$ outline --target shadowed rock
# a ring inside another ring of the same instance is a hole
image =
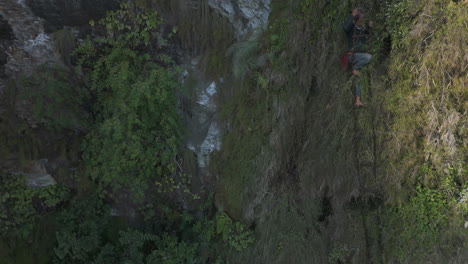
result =
[[[26,182],[27,186],[33,189],[38,189],[56,184],[55,180],[51,175],[47,174],[24,174],[26,177]]]
[[[105,12],[117,8],[119,1],[115,0],[78,0],[74,1],[54,0],[24,0],[25,4],[29,7],[36,16],[43,18],[46,22],[45,28],[47,32],[51,32],[63,28],[63,26],[77,27],[87,25],[90,20],[99,18],[104,16]]]
[[[267,25],[270,11],[270,0],[239,0],[235,1],[231,0],[209,0],[208,4],[218,12],[229,19],[229,21],[233,24],[236,31],[237,38],[241,39],[256,29],[264,27]]]
[[[26,185],[33,189],[38,189],[53,185],[57,183],[55,179],[49,174],[47,172],[45,167],[48,161],[47,159],[38,160],[32,161],[26,167],[23,171],[18,172],[14,172],[11,174],[20,175],[24,175],[26,178]]]

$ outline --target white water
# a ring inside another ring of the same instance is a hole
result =
[[[200,169],[204,169],[209,166],[210,158],[210,154],[221,149],[221,131],[216,118],[217,114],[217,108],[216,97],[218,86],[216,81],[206,82],[196,68],[196,64],[191,66],[191,73],[197,75],[192,77],[198,80],[195,88],[196,92],[196,103],[191,110],[191,117],[185,126],[189,129],[189,134],[186,141],[187,148],[194,152],[197,158],[197,164]],[[187,70],[185,75],[189,75]]]

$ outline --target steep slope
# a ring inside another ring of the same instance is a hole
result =
[[[340,57],[346,47],[341,25],[353,7],[353,3],[338,1],[303,1],[291,3],[273,1],[272,14],[267,31],[253,44],[258,46],[253,52],[238,60],[242,63],[252,56],[268,55],[268,65],[250,65],[247,77],[224,108],[227,126],[223,149],[216,158],[218,162],[214,169],[220,176],[218,196],[227,211],[248,221],[256,228],[258,240],[248,253],[232,258],[237,263],[439,263],[462,263],[466,260],[467,232],[464,226],[467,215],[466,132],[467,66],[467,3],[447,1],[369,1],[363,6],[370,19],[376,22],[371,49],[374,61],[364,72],[364,99],[368,104],[367,109],[352,109],[352,77],[339,69]]]
[[[319,263],[466,263],[468,259],[468,193],[467,158],[468,2],[439,0],[344,1],[332,0],[218,0],[136,0],[99,26],[90,27],[88,21],[115,7],[117,1],[6,0],[0,3],[0,47],[11,47],[0,59],[7,73],[0,75],[2,144],[0,167],[10,172],[45,163],[42,171],[53,174],[59,184],[57,188],[34,191],[24,188],[23,178],[1,172],[0,204],[6,213],[0,220],[5,223],[0,244],[0,261],[20,260],[24,263],[72,260],[77,263],[115,263],[130,259],[145,263],[188,263]],[[373,61],[363,71],[363,99],[368,108],[356,110],[352,104],[355,78],[340,69],[341,57],[347,46],[341,24],[357,4],[376,25],[370,45]],[[19,77],[21,73],[32,78],[30,90],[53,87],[51,101],[42,101],[43,94],[34,94],[25,101]],[[50,107],[52,114],[39,120],[33,118],[29,101]],[[187,70],[182,86],[177,83],[172,73],[179,72],[176,62]],[[75,116],[86,117],[95,116],[94,123],[82,125]],[[209,134],[211,124],[219,124],[223,143],[218,142],[218,131]],[[53,121],[68,121],[64,129],[49,128]],[[121,32],[130,39],[125,45],[114,40]],[[85,43],[73,57],[74,41]],[[39,67],[43,63],[61,65],[60,69]],[[178,125],[180,115],[185,121],[185,135]],[[138,25],[138,35],[127,29],[127,25]],[[161,183],[174,189],[160,194]],[[85,33],[92,33],[90,42],[83,41]],[[132,192],[138,194],[139,201],[132,198]],[[15,233],[30,235],[20,239]],[[82,94],[89,94],[84,104]],[[51,115],[65,118],[54,120]]]

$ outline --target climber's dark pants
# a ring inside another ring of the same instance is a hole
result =
[[[372,59],[372,55],[367,53],[355,53],[351,55],[349,55],[348,60],[352,62],[353,68],[353,69],[358,70],[369,63]],[[361,96],[361,80],[359,77],[356,81],[355,97],[356,96]]]

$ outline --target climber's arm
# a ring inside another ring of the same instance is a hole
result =
[[[354,26],[354,17],[351,15],[350,14],[344,23],[343,26],[343,30],[347,33],[351,32],[353,30]]]

